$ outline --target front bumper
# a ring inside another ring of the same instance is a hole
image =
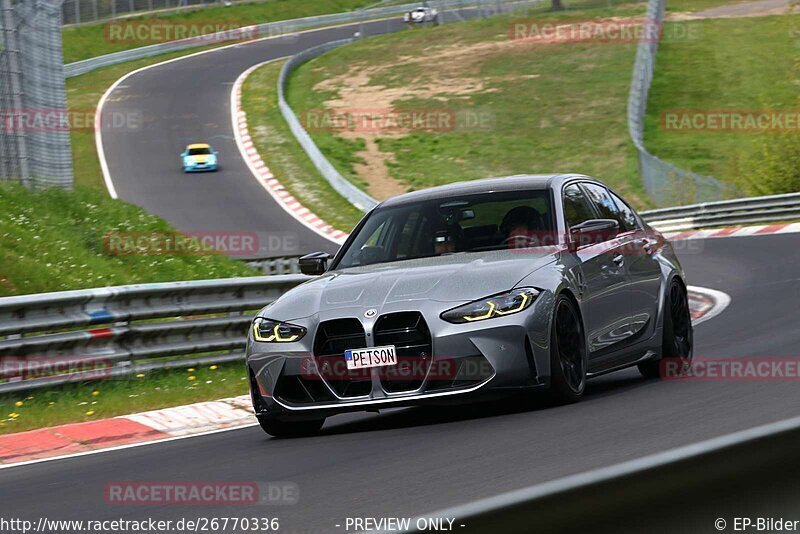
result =
[[[184,166],[183,171],[188,173],[195,172],[212,172],[217,170],[217,163],[212,165],[208,165]]]
[[[351,372],[347,371],[343,352],[325,350],[319,341],[325,326],[333,322],[316,319],[309,321],[307,334],[300,342],[284,344],[259,343],[249,339],[247,359],[254,405],[258,413],[322,413],[326,414],[435,403],[482,395],[487,393],[545,386],[549,381],[549,299],[543,293],[532,307],[519,314],[475,323],[455,325],[441,320],[438,315],[411,311],[385,312],[373,321],[361,321],[362,313],[354,313],[343,319],[337,318],[332,321],[357,321],[364,326],[365,339],[374,340],[369,346],[393,344],[398,348],[398,365]],[[381,317],[403,316],[414,313],[420,316],[429,335],[429,344],[424,338],[388,340],[380,329]]]

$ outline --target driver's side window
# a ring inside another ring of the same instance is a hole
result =
[[[588,220],[595,219],[596,217],[589,203],[580,187],[576,184],[572,184],[563,189],[564,214],[566,223],[568,230]]]

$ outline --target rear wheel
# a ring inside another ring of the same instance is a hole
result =
[[[665,301],[663,325],[662,353],[660,358],[641,363],[638,367],[642,375],[648,378],[659,378],[662,359],[666,358],[679,364],[680,369],[686,369],[691,361],[693,354],[693,332],[687,294],[684,286],[675,278],[671,283]]]
[[[292,421],[281,420],[269,415],[258,415],[257,418],[261,427],[265,433],[275,437],[291,437],[312,435],[318,432],[324,424],[325,418],[312,420]]]
[[[553,321],[551,331],[551,399],[558,404],[577,402],[583,395],[586,383],[586,348],[583,327],[576,305],[566,296],[560,295],[556,301]]]

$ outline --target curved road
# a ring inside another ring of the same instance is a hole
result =
[[[137,72],[120,83],[108,96],[103,109],[104,117],[136,118],[132,128],[115,128],[104,125],[102,132],[103,146],[110,176],[119,198],[135,204],[169,221],[180,231],[218,233],[259,232],[262,248],[256,256],[287,256],[322,250],[334,253],[338,245],[301,225],[277,204],[255,179],[241,157],[234,139],[229,103],[232,86],[239,75],[252,66],[268,60],[289,56],[325,42],[352,37],[359,29],[366,36],[401,30],[405,27],[399,16],[391,19],[303,32],[298,34],[241,44],[189,57]],[[184,174],[181,170],[179,155],[188,143],[208,141],[220,152],[220,170],[215,173]],[[475,9],[448,13],[448,17],[472,18],[480,14]]]
[[[320,436],[288,440],[269,439],[256,427],[81,457],[0,470],[5,515],[34,519],[127,519],[232,516],[278,516],[283,532],[345,532],[340,526],[347,516],[415,516],[510,490],[653,453],[797,415],[800,392],[795,383],[702,383],[645,381],[632,369],[591,381],[584,402],[559,408],[521,408],[518,401],[485,404],[469,409],[405,409],[374,415],[351,414],[330,418]],[[690,283],[727,291],[733,302],[722,315],[701,324],[696,329],[696,357],[796,357],[800,339],[795,310],[800,296],[800,252],[795,234],[690,241],[681,255]],[[104,503],[104,485],[122,480],[161,481],[292,481],[300,486],[299,504],[281,507],[115,506]]]

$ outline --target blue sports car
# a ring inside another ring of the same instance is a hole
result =
[[[185,172],[192,172],[215,171],[218,169],[218,153],[211,148],[208,144],[203,143],[201,144],[194,144],[188,145],[185,151],[181,154],[183,170]]]

